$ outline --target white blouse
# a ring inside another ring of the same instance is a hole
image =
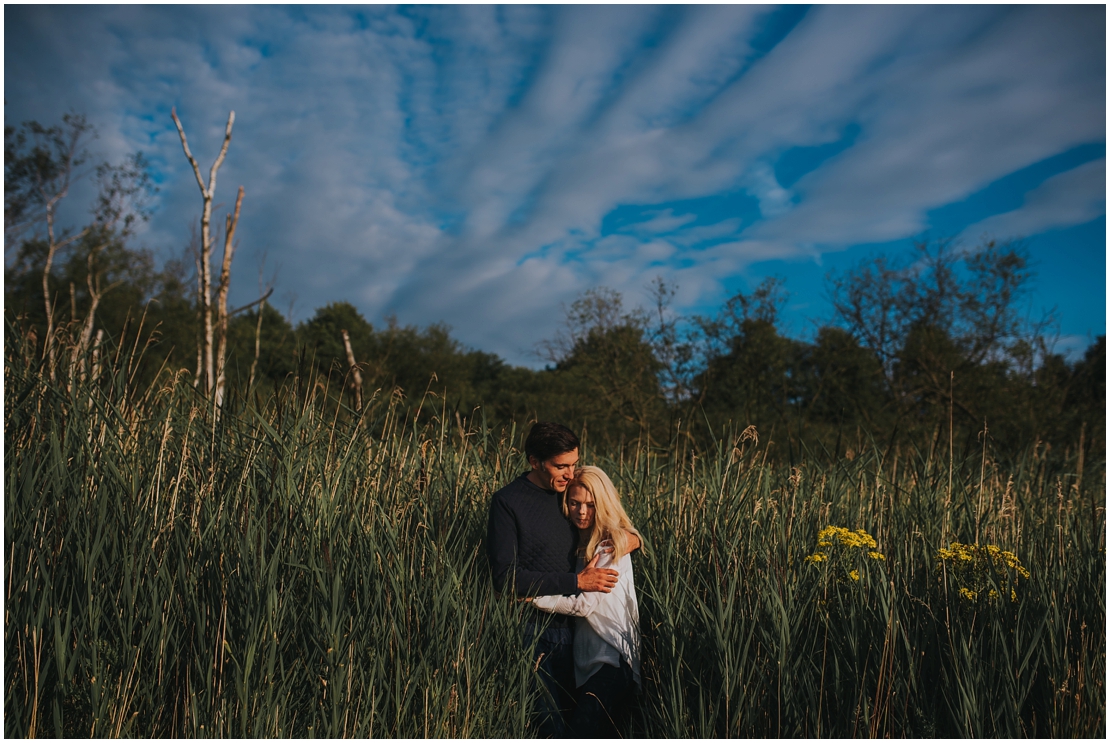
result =
[[[623,555],[614,568],[611,551],[601,554],[596,567],[617,569],[618,581],[612,592],[583,592],[575,596],[548,595],[536,597],[532,602],[534,606],[544,611],[580,617],[576,623],[574,638],[574,651],[576,686],[582,686],[604,663],[618,668],[622,657],[628,664],[638,687],[641,683],[640,670],[640,644],[638,608],[630,554]]]

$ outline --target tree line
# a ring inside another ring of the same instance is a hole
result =
[[[1105,447],[1105,336],[1100,336],[1076,362],[1054,351],[1051,316],[1032,322],[1022,312],[1033,274],[1022,244],[987,241],[967,249],[949,241],[923,241],[905,256],[876,256],[826,280],[834,311],[808,340],[783,335],[779,315],[788,294],[781,278],[731,296],[714,316],[680,316],[670,307],[675,287],[657,279],[650,307],[627,307],[621,294],[604,287],[588,290],[567,308],[560,331],[537,347],[544,369],[512,366],[496,355],[463,346],[442,323],[418,329],[388,318],[375,326],[346,301],[331,302],[297,325],[266,301],[273,287],[259,286],[259,299],[242,308],[228,308],[227,295],[243,188],[224,222],[222,268],[214,281],[210,265],[220,234],[210,234],[216,175],[231,140],[232,114],[221,151],[205,180],[175,113],[173,117],[202,194],[202,224],[181,256],[158,267],[150,251],[134,244],[135,227],[148,216],[154,189],[141,153],[116,164],[96,162],[85,147],[94,131],[81,116],[70,115],[54,128],[31,122],[5,129],[5,310],[10,342],[22,342],[27,363],[40,363],[58,380],[91,373],[97,356],[124,338],[147,344],[137,375],[190,374],[199,394],[217,402],[264,400],[293,379],[310,380],[353,414],[389,402],[417,415],[449,415],[452,420],[520,430],[535,419],[555,419],[580,429],[594,446],[663,445],[685,436],[696,447],[712,446],[749,427],[776,442],[778,456],[795,461],[806,451],[851,457],[865,446],[972,449],[988,438],[999,451],[1015,452],[1035,444],[1090,457]],[[98,189],[85,226],[66,230],[57,227],[57,207],[79,177],[95,179]]]

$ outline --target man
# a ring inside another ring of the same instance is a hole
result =
[[[579,439],[572,431],[557,423],[536,422],[525,441],[525,453],[532,469],[493,494],[491,502],[487,540],[488,554],[495,591],[511,590],[518,597],[559,594],[570,595],[585,591],[610,592],[617,582],[617,570],[588,567],[576,575],[577,529],[563,516],[561,500],[578,464]],[[574,673],[572,617],[542,614],[538,610],[526,619],[525,642],[531,643],[539,623],[550,622],[536,643],[534,659],[555,706],[544,698],[539,711],[539,736],[544,737],[566,737],[565,718],[573,708]]]

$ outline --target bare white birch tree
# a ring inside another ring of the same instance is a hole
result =
[[[212,394],[215,388],[214,329],[211,288],[211,263],[212,241],[210,228],[213,197],[215,190],[218,171],[226,155],[232,134],[235,115],[233,110],[229,115],[223,143],[219,154],[211,168],[206,186],[198,164],[190,151],[185,133],[175,109],[171,109],[171,116],[178,130],[184,152],[192,167],[203,198],[203,208],[201,222],[201,238],[198,278],[203,330],[203,346],[205,390],[208,394]]]

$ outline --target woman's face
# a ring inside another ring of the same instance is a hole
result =
[[[571,522],[579,529],[584,530],[590,529],[593,525],[595,517],[595,506],[593,494],[584,487],[572,484],[568,487],[567,502]]]

